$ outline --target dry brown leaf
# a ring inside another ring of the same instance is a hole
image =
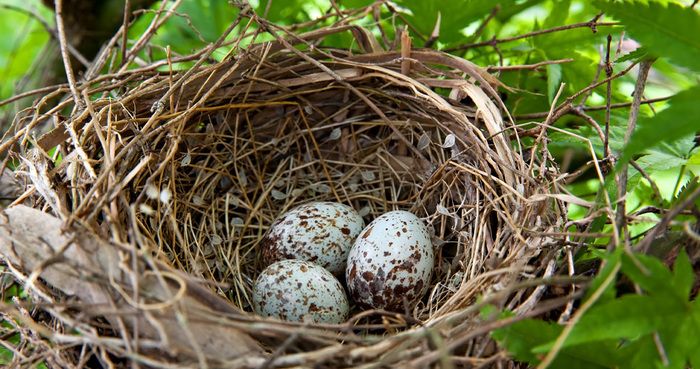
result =
[[[114,245],[82,232],[61,231],[64,223],[59,219],[35,209],[20,205],[5,210],[0,216],[0,254],[6,262],[24,271],[42,279],[51,286],[79,299],[88,313],[97,314],[102,312],[114,328],[118,327],[118,316],[111,316],[105,311],[131,311],[130,319],[123,319],[123,323],[132,330],[137,326],[140,337],[161,341],[169,354],[185,354],[194,358],[199,350],[205,357],[223,361],[233,360],[243,355],[256,355],[262,352],[256,341],[239,330],[223,324],[222,314],[243,314],[215,295],[191,282],[184,274],[161,265],[158,272],[144,270],[139,273],[139,301],[133,298],[132,281],[134,274],[129,275],[121,264],[131,255],[122,252]],[[115,290],[114,285],[120,285],[121,291]],[[16,277],[27,280],[25,276]]]

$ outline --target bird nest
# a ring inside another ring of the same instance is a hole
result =
[[[14,135],[15,174],[22,184],[22,193],[0,218],[0,251],[8,269],[28,295],[28,302],[2,312],[10,323],[20,328],[27,342],[20,360],[43,360],[53,366],[86,364],[128,366],[131,361],[147,367],[269,367],[425,366],[445,359],[473,365],[505,360],[487,334],[497,325],[479,312],[488,304],[523,315],[535,310],[546,289],[543,278],[553,275],[560,242],[556,237],[565,219],[565,208],[556,198],[556,173],[547,156],[536,151],[525,156],[516,129],[496,90],[503,87],[494,76],[468,61],[433,50],[412,50],[406,42],[397,52],[371,49],[370,33],[356,26],[341,25],[305,34],[284,36],[271,32],[275,40],[237,49],[223,62],[211,63],[205,54],[191,68],[179,72],[145,69],[104,76],[75,86],[72,97],[47,110],[46,99],[16,121]],[[416,305],[398,312],[352,308],[350,320],[338,325],[283,322],[256,316],[251,310],[251,285],[263,268],[259,242],[276,217],[292,207],[311,201],[333,201],[353,206],[367,222],[390,210],[409,210],[421,218],[431,231],[436,260],[427,294]],[[352,32],[362,51],[319,48],[320,39],[341,32]],[[49,118],[56,127],[35,141],[29,133]],[[72,108],[70,119],[58,114]]]

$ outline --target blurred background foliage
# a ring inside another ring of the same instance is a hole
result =
[[[415,47],[429,46],[449,52],[491,69],[513,92],[504,92],[503,98],[516,121],[525,131],[544,120],[549,109],[606,76],[605,63],[607,40],[610,36],[610,58],[613,74],[625,71],[632,63],[647,58],[656,58],[648,80],[644,98],[661,100],[641,107],[638,133],[626,147],[625,140],[629,111],[626,107],[611,109],[609,141],[613,153],[625,152],[644,173],[630,166],[626,202],[629,215],[649,207],[657,210],[641,213],[629,227],[633,241],[642,236],[671,208],[698,186],[695,181],[700,173],[700,151],[696,134],[700,129],[700,75],[700,17],[693,1],[650,1],[514,0],[455,0],[447,1],[397,0],[378,17],[368,13],[357,22],[374,26],[378,21],[386,33],[375,33],[378,39],[393,42],[395,29],[407,25]],[[55,25],[52,11],[40,0],[0,0],[0,100],[37,88],[62,82],[64,77],[55,37],[49,32]],[[181,4],[131,66],[189,54],[215,41],[239,15],[237,8],[222,0],[186,0]],[[557,120],[549,136],[549,147],[563,172],[575,172],[585,167],[593,157],[600,159],[605,156],[603,143],[593,126],[581,114],[568,114]],[[320,26],[303,23],[322,18],[320,25],[331,24],[330,16],[337,10],[370,5],[372,0],[300,0],[276,1],[256,0],[249,2],[258,14],[297,33]],[[90,31],[94,42],[103,43],[115,33],[113,27],[121,25],[123,0],[92,1],[93,14],[83,14],[98,20]],[[572,195],[601,205],[601,191],[606,191],[613,200],[617,197],[613,171],[608,171],[603,185],[592,168],[567,185]],[[135,2],[127,40],[132,45],[147,30],[161,5],[160,1]],[[602,84],[571,102],[600,124],[605,121],[606,85]],[[611,104],[629,103],[636,79],[636,67],[612,83]],[[0,129],[8,126],[16,112],[30,105],[31,97],[0,106]],[[349,34],[327,38],[321,47],[357,47]],[[671,224],[677,231],[689,222],[697,222],[697,216],[684,212]],[[591,215],[589,209],[571,204],[570,216],[575,220]],[[554,60],[562,61],[535,69],[510,69],[500,67],[534,64]],[[223,60],[234,46],[225,44],[213,54],[213,62]],[[610,233],[612,224],[603,221],[588,231]],[[570,29],[522,38],[518,36],[566,26]],[[604,246],[610,241],[606,236],[589,240],[590,244]],[[593,252],[578,254],[580,262],[601,255]],[[176,69],[188,68],[190,63],[173,64]],[[246,24],[244,20],[232,33],[241,32]],[[91,61],[97,50],[83,57]],[[593,28],[587,22],[605,22]],[[253,41],[264,41],[270,37],[260,36]],[[561,96],[554,102],[561,85]],[[105,30],[94,31],[107,23]],[[522,141],[526,145],[532,142],[526,138]]]

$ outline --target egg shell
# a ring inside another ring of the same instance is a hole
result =
[[[272,317],[288,321],[338,324],[343,322],[347,319],[349,311],[349,302],[342,285],[331,273],[319,266],[309,262],[298,260],[282,260],[267,267],[256,280],[253,289],[253,306],[256,313],[262,316]]]
[[[404,298],[411,307],[424,295],[427,289],[434,264],[434,252],[428,230],[422,221],[412,213],[405,211],[391,211],[380,216],[370,223],[360,234],[350,251],[346,271],[346,278],[351,297],[360,306],[366,308],[378,308],[401,312],[405,311]]]
[[[294,259],[309,261],[319,265],[337,275],[344,273],[348,253],[354,241],[364,227],[364,222],[361,216],[351,207],[340,203],[326,202],[313,202],[296,207],[285,213],[274,222],[262,241],[261,246],[264,264],[271,264],[279,260]]]

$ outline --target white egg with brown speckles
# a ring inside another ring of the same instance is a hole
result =
[[[428,287],[432,270],[434,266],[434,253],[430,236],[427,227],[418,217],[408,211],[392,211],[382,215],[374,220],[360,233],[349,254],[346,271],[346,279],[351,297],[360,307],[383,309],[400,312],[404,312],[406,307],[411,308],[425,293]]]
[[[347,318],[349,313],[349,303],[341,284],[331,273],[319,266],[309,262],[298,260],[282,260],[271,265],[264,270],[256,280],[253,289],[253,306],[256,313],[262,316],[271,317],[288,321],[336,324],[344,322]]]
[[[365,225],[361,216],[352,208],[341,203],[325,202],[313,202],[297,206],[276,219],[262,241],[261,246],[264,264],[270,264],[280,260],[293,259],[309,261],[324,267],[332,273],[337,275],[342,274],[345,268],[348,253],[354,241]]]

